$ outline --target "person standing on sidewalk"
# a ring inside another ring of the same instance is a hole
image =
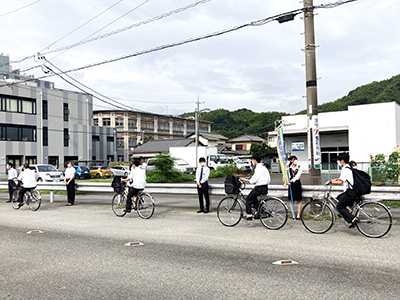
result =
[[[72,165],[71,161],[68,161],[67,163],[67,167],[65,170],[64,181],[67,187],[67,194],[68,204],[66,205],[70,206],[74,205],[75,199],[75,171],[76,171],[74,167]]]
[[[12,200],[13,194],[15,190],[15,186],[14,179],[17,178],[17,173],[15,169],[14,170],[13,165],[11,162],[7,163],[7,167],[8,183],[9,196],[9,200],[5,202],[10,203]]]
[[[206,165],[206,161],[204,157],[199,158],[200,167],[197,168],[196,173],[196,178],[197,188],[199,200],[200,209],[196,212],[199,213],[208,213],[210,209],[209,188],[208,179],[210,174],[210,170]],[[203,194],[206,201],[206,205],[204,209]]]
[[[302,195],[302,187],[300,179],[302,173],[302,169],[301,169],[296,156],[293,156],[289,158],[290,162],[288,170],[289,180],[288,197],[291,209],[293,219],[295,219],[294,214],[294,207],[292,207],[292,204],[291,199],[292,201],[297,203],[297,215],[296,219],[299,220],[300,218]]]

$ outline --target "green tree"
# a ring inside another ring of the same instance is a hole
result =
[[[250,149],[250,154],[255,155],[255,154],[259,155],[264,158],[271,157],[276,157],[277,155],[277,151],[268,146],[266,141],[265,141],[261,144],[253,144]]]

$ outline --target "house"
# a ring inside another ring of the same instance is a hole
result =
[[[199,137],[199,143],[200,143],[205,146],[210,147],[218,147],[224,145],[228,139],[228,138],[216,133],[213,133],[199,132],[198,139]],[[188,135],[187,138],[195,138],[195,133]]]
[[[169,152],[170,147],[195,147],[195,139],[191,138],[186,138],[184,139],[170,139],[156,140],[152,140],[138,147],[132,151],[132,158],[148,158],[153,157],[163,152]]]
[[[229,140],[228,142],[232,144],[232,148],[231,146],[232,151],[234,151],[238,154],[249,154],[250,152],[251,145],[256,144],[262,144],[265,140],[257,136],[245,134],[239,137]]]

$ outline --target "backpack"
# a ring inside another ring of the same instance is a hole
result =
[[[227,176],[224,183],[225,191],[226,194],[238,194],[240,185],[239,179],[240,178],[232,175],[228,175],[230,176]]]
[[[113,180],[111,184],[111,185],[116,193],[121,193],[124,186],[122,181],[121,183],[121,181],[122,177],[120,176],[114,176]]]
[[[372,193],[371,192],[371,187],[372,185],[370,176],[365,172],[357,169],[355,169],[349,166],[350,170],[352,171],[353,177],[353,185],[349,184],[358,197],[359,196]]]

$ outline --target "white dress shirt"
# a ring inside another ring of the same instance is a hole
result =
[[[299,181],[302,174],[302,170],[300,166],[301,165],[296,165],[298,166],[294,167],[293,164],[289,167],[292,169],[294,175],[297,169],[298,170],[296,174],[292,179],[291,177],[292,182],[296,182],[298,179]]]
[[[34,171],[30,169],[24,169],[26,170],[22,171],[18,177],[19,182],[20,181],[22,181],[23,184],[21,185],[25,188],[34,188],[38,185],[37,184],[35,177],[35,171]]]
[[[135,167],[137,168],[132,169],[130,175],[127,177],[130,178],[130,183],[132,180],[132,184],[128,183],[128,186],[130,186],[136,189],[144,189],[146,185],[146,171],[143,169],[139,167]]]
[[[65,178],[68,180],[72,178],[74,178],[76,170],[75,168],[71,166],[72,167],[67,167],[65,170]]]
[[[345,191],[350,188],[349,183],[350,183],[351,187],[354,183],[354,180],[352,171],[347,163],[342,168],[341,172],[340,177],[339,179],[343,181],[343,185],[344,191]]]
[[[206,166],[202,167],[198,167],[196,171],[196,183],[200,183],[201,184],[207,181],[209,181],[208,180],[210,173],[210,169]],[[202,177],[200,182],[200,175],[202,172]]]
[[[251,184],[255,184],[257,186],[263,185],[267,185],[270,183],[271,179],[268,169],[261,163],[258,163],[255,169],[255,172],[253,176],[249,180]]]
[[[8,168],[8,180],[14,180],[12,179],[17,178],[17,173],[15,169],[14,168],[10,168],[9,170]]]

